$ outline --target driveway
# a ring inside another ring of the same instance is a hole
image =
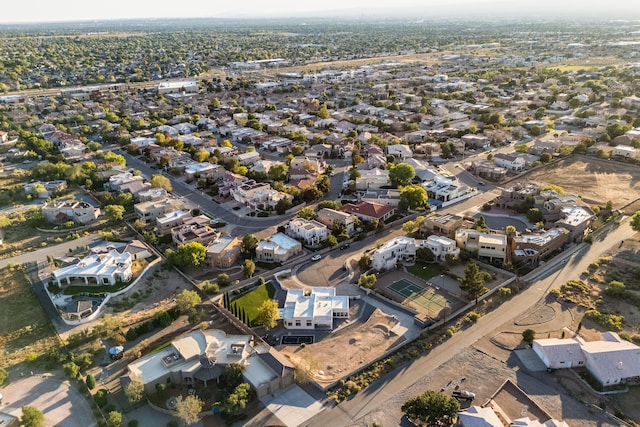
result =
[[[37,376],[30,376],[10,384],[2,389],[3,401],[0,410],[19,418],[22,414],[21,408],[28,405],[33,406],[43,412],[45,420],[45,425],[63,427],[93,427],[97,425],[89,405],[83,396],[67,381],[62,381],[56,377],[35,375]]]

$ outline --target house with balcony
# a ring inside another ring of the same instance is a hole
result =
[[[266,240],[258,242],[256,250],[256,261],[271,263],[284,263],[292,257],[298,254],[302,251],[302,244],[298,241],[282,233],[276,233]]]
[[[355,231],[355,224],[357,217],[347,213],[327,208],[322,208],[317,213],[317,221],[323,224],[330,229],[333,230],[336,224],[344,228],[345,232],[351,236]]]
[[[284,305],[280,311],[283,322],[283,326],[287,329],[304,329],[333,328],[333,323],[334,319],[347,319],[349,314],[349,296],[337,296],[335,293],[335,288],[323,287],[313,287],[308,295],[303,289],[288,289]]]
[[[251,387],[259,399],[293,385],[293,366],[273,348],[254,344],[251,335],[228,335],[223,331],[215,329],[206,329],[193,331],[176,339],[167,347],[157,352],[151,353],[130,363],[127,367],[127,374],[123,382],[124,388],[133,378],[142,382],[146,393],[155,393],[159,385],[176,384],[192,385],[201,384],[206,388],[210,384],[218,381],[226,366],[235,363],[243,366],[242,377]]]
[[[432,253],[433,253],[437,260],[441,261],[445,260],[447,255],[451,256],[456,257],[460,254],[460,249],[458,248],[455,240],[442,236],[435,235],[431,235],[426,239],[422,245],[430,249]]]
[[[472,252],[477,252],[478,259],[485,259],[492,263],[495,259],[503,262],[507,261],[509,254],[507,250],[507,236],[505,235],[481,232],[473,229],[461,229],[456,232],[455,239],[459,247]]]
[[[89,202],[75,200],[66,200],[46,202],[42,207],[42,212],[46,220],[53,224],[61,224],[71,220],[78,225],[85,225],[90,223],[96,221],[100,213],[100,209],[93,206]]]
[[[221,236],[208,244],[207,251],[207,259],[211,268],[228,268],[234,265],[240,255],[242,243],[241,240],[236,237],[226,236]]]
[[[394,269],[399,262],[414,262],[416,254],[416,241],[412,238],[400,236],[386,242],[381,246],[375,250],[371,256],[371,267],[378,271],[385,271]]]
[[[326,225],[315,220],[306,220],[302,218],[294,218],[286,225],[286,234],[289,236],[303,241],[306,246],[312,247],[316,247],[322,244],[326,239],[329,233]]]

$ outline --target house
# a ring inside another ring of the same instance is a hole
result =
[[[400,202],[400,190],[394,189],[375,189],[371,188],[362,193],[361,194],[359,200],[362,202],[369,202],[392,207],[397,208]]]
[[[520,171],[524,169],[525,165],[525,160],[520,156],[513,155],[500,153],[496,153],[494,157],[494,162],[497,166],[502,167],[511,171]]]
[[[129,364],[127,368],[128,374],[126,380],[136,379],[142,382],[146,393],[155,393],[160,384],[180,384],[193,385],[201,382],[206,388],[208,383],[218,380],[227,365],[234,363],[244,366],[242,373],[244,381],[248,382],[259,398],[272,394],[293,384],[293,368],[275,349],[260,345],[254,346],[251,335],[228,335],[223,331],[215,329],[206,329],[193,331],[175,340],[167,347],[157,352],[151,353]]]
[[[560,339],[554,338],[534,340],[533,349],[548,369],[557,369],[579,367],[585,367],[604,387],[624,383],[629,380],[640,380],[640,347],[632,343],[622,339],[615,332],[603,332],[601,340],[588,342],[578,336],[567,339]]]
[[[344,319],[348,318],[349,312],[349,296],[335,296],[335,288],[323,287],[314,287],[308,296],[303,289],[288,289],[283,309],[281,309],[281,317],[283,321],[283,326],[288,329],[302,329],[333,328],[333,318],[340,318]]]
[[[455,178],[446,177],[438,174],[433,180],[423,183],[423,186],[427,192],[428,196],[432,199],[439,202],[451,203],[466,196],[478,190],[463,184]]]
[[[307,149],[304,153],[305,157],[312,158],[324,158],[326,159],[330,157],[333,149],[333,146],[329,144],[316,144]]]
[[[42,207],[42,212],[46,220],[53,224],[60,224],[68,221],[72,221],[76,224],[81,225],[85,225],[97,220],[101,209],[93,207],[89,202],[74,200],[63,200],[61,201],[46,202]]]
[[[477,176],[495,181],[499,181],[505,178],[508,171],[505,167],[498,166],[494,163],[490,161],[481,159],[472,161],[472,168],[474,172]]]
[[[200,243],[206,246],[211,242],[217,239],[219,233],[214,229],[208,225],[208,219],[206,223],[200,223],[197,221],[187,221],[181,225],[171,229],[172,240],[175,245],[181,245],[196,242]]]
[[[590,232],[590,226],[596,216],[594,212],[589,208],[585,206],[564,206],[560,209],[562,217],[560,220],[556,221],[554,225],[569,230],[569,240],[579,242]]]
[[[313,158],[303,157],[299,156],[293,158],[290,163],[289,178],[293,180],[298,180],[316,176],[324,172],[324,163],[320,160]]]
[[[199,90],[197,81],[166,81],[168,82],[163,82],[158,85],[157,90],[159,94],[184,93],[195,93]]]
[[[512,249],[513,255],[513,264],[519,264],[526,263],[534,265],[552,255],[557,250],[564,246],[568,240],[570,232],[563,228],[555,228],[539,233],[522,234],[513,238],[513,245]]]
[[[332,230],[336,224],[344,228],[345,232],[351,236],[355,231],[355,224],[357,218],[353,215],[343,212],[327,208],[322,208],[317,213],[317,221],[323,224]]]
[[[240,254],[242,245],[241,240],[236,237],[225,236],[221,236],[216,240],[212,241],[207,248],[207,259],[211,268],[228,268],[234,265]]]
[[[416,249],[416,241],[412,238],[401,236],[388,241],[374,251],[371,257],[371,267],[378,271],[384,271],[394,269],[398,263],[402,261],[411,262],[415,261]]]
[[[163,199],[167,198],[168,193],[165,189],[161,188],[146,188],[146,189],[139,191],[135,196],[139,202],[143,202],[156,200]]]
[[[185,177],[188,181],[197,178],[195,177],[204,178],[218,178],[222,176],[225,171],[225,169],[220,165],[207,162],[200,162],[198,163],[192,163],[185,166],[184,171]]]
[[[369,222],[373,220],[383,221],[383,222],[392,217],[395,213],[395,208],[375,203],[367,202],[360,202],[355,204],[347,203],[342,208],[342,212],[351,214],[359,218],[363,221]]]
[[[456,241],[452,239],[443,236],[431,235],[426,240],[426,247],[429,248],[438,261],[444,261],[448,254],[450,256],[456,257],[460,254],[460,250],[461,249],[457,248]]]
[[[155,219],[156,225],[158,232],[162,234],[167,232],[173,228],[178,226],[184,223],[188,219],[192,218],[191,213],[186,210],[178,209],[162,214]]]
[[[635,159],[638,158],[638,150],[631,146],[617,145],[613,149],[610,156],[617,158]]]
[[[536,184],[530,183],[525,184],[520,184],[501,190],[501,193],[497,203],[499,207],[512,208],[525,204],[529,200],[533,200],[535,196],[539,195],[541,191],[541,187]]]
[[[66,180],[55,180],[57,181],[41,182],[39,181],[27,183],[24,186],[24,191],[28,194],[32,194],[36,197],[40,199],[46,199],[50,197],[55,193],[59,193],[63,191],[67,188],[67,184]]]
[[[302,251],[302,246],[300,242],[282,233],[276,233],[268,239],[263,241],[258,242],[256,250],[256,261],[271,263],[281,263],[285,262]]]
[[[425,221],[422,228],[430,233],[451,238],[455,238],[456,231],[462,227],[465,221],[462,217],[451,214],[435,214],[425,218]]]
[[[134,175],[129,172],[122,172],[109,177],[109,181],[105,185],[109,190],[121,192],[123,186],[132,182],[142,182],[144,177]]]
[[[115,250],[106,253],[88,255],[77,263],[59,269],[52,272],[51,279],[55,281],[61,287],[64,281],[68,285],[74,280],[79,280],[83,281],[85,285],[113,285],[119,282],[127,282],[131,280],[132,276],[132,255],[127,252],[120,253]]]
[[[258,183],[252,180],[249,180],[236,187],[232,187],[230,190],[230,194],[237,202],[249,207],[254,210],[261,209],[275,208],[278,202],[289,197],[286,193],[274,190],[268,183]]]
[[[148,223],[152,222],[165,213],[180,209],[185,205],[179,199],[169,198],[168,199],[152,200],[138,203],[134,205],[134,211],[138,217]]]
[[[356,190],[378,189],[389,184],[389,171],[375,168],[368,170],[359,170],[359,175],[356,179]]]
[[[238,161],[240,166],[250,166],[260,160],[260,155],[258,152],[254,151],[247,151],[249,152],[239,154],[235,157]]]
[[[507,247],[507,235],[487,233],[471,229],[461,229],[456,232],[455,239],[459,247],[471,251],[477,252],[479,259],[487,259],[491,262],[497,260],[506,261],[508,256]]]
[[[413,157],[413,153],[411,149],[408,145],[398,144],[394,144],[396,145],[391,145],[387,146],[387,155],[393,155],[396,160],[404,161],[403,160]]]
[[[304,244],[312,247],[319,246],[329,235],[327,226],[315,220],[306,220],[302,218],[294,218],[286,225],[286,234],[293,238],[303,240]]]

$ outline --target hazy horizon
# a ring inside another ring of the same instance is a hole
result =
[[[317,3],[293,2],[289,0],[273,0],[269,2],[254,0],[245,0],[240,8],[233,4],[213,2],[206,0],[195,0],[179,3],[165,1],[137,0],[133,2],[122,0],[111,0],[108,8],[86,8],[86,1],[74,0],[25,0],[18,3],[6,5],[0,18],[0,24],[9,24],[121,20],[127,19],[184,18],[213,18],[232,19],[341,17],[348,18],[392,18],[425,19],[442,17],[449,18],[475,18],[481,19],[510,17],[515,18],[550,19],[576,17],[587,18],[640,20],[640,3],[623,0],[613,0],[605,2],[571,0],[560,2],[549,0],[534,1],[511,0],[395,0],[391,2],[384,0],[325,0],[320,8]]]

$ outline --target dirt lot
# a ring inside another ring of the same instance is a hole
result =
[[[605,205],[607,201],[612,200],[614,208],[619,208],[628,204],[640,197],[640,168],[620,162],[588,158],[581,156],[573,156],[570,158],[533,171],[517,181],[522,182],[534,182],[540,185],[554,184],[559,185],[568,193],[582,196],[587,204]]]
[[[303,346],[282,346],[279,350],[295,364],[302,363],[313,367],[312,374],[314,381],[323,386],[329,385],[353,371],[364,364],[382,355],[394,344],[403,339],[390,330],[399,323],[394,317],[386,314],[376,308],[368,319],[352,322],[336,331],[320,341],[310,345]],[[370,309],[370,306],[356,303],[352,303],[351,319],[355,318],[357,311]]]

